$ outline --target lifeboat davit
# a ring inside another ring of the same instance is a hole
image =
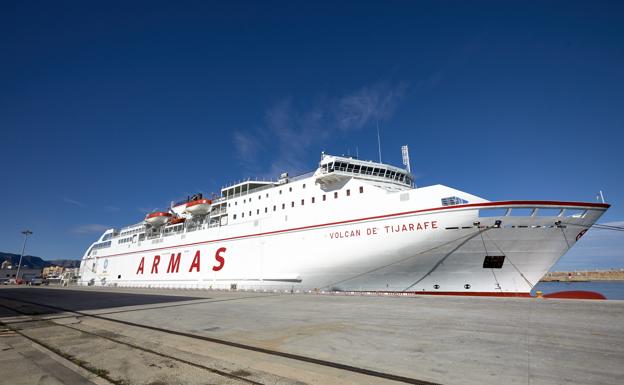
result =
[[[148,214],[145,219],[145,222],[155,227],[161,226],[169,221],[172,216],[172,214],[167,212],[155,212]]]
[[[193,215],[204,215],[209,213],[211,208],[211,204],[212,202],[208,199],[199,199],[188,202],[186,205],[186,211]]]

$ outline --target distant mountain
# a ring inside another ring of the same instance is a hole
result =
[[[49,262],[53,265],[60,266],[67,268],[75,268],[80,266],[80,260],[60,259],[56,260],[52,260],[48,261],[45,262]]]
[[[79,267],[80,263],[80,260],[75,260],[63,259],[46,261],[39,257],[35,256],[25,255],[22,259],[22,266],[26,265],[30,268],[38,269],[42,269],[46,267],[54,265],[68,268]],[[4,252],[0,252],[0,264],[8,259],[10,261],[11,265],[16,266],[18,265],[20,256],[19,254],[8,253]]]

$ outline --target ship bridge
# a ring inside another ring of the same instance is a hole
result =
[[[352,177],[363,179],[386,182],[407,187],[415,187],[413,175],[406,170],[393,166],[377,162],[360,160],[350,157],[344,157],[322,154],[322,158],[320,163],[319,168],[315,174],[317,182],[323,185],[329,184]]]

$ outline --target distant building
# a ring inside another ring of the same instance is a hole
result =
[[[78,276],[79,274],[79,268],[66,268],[64,271],[64,277],[69,278],[73,278]]]
[[[62,275],[64,271],[64,268],[60,266],[51,266],[43,268],[43,272],[42,274],[43,278],[47,278],[53,276],[57,276],[57,277]]]
[[[36,277],[41,276],[41,269],[34,269],[30,268],[22,267],[19,272],[19,277],[17,277],[17,268],[0,268],[0,282],[9,281],[7,280],[13,279],[20,278],[26,281],[30,280],[32,278]]]

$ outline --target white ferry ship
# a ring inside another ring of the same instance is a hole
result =
[[[610,206],[606,203],[520,200],[494,202],[442,185],[416,188],[404,147],[405,169],[375,162],[322,154],[317,170],[291,179],[284,173],[277,182],[249,180],[223,188],[219,198],[212,200],[198,195],[172,205],[168,210],[148,214],[144,221],[124,228],[107,230],[84,254],[80,269],[80,284],[106,286],[307,291],[371,291],[458,295],[527,296],[538,281],[583,235]]]

